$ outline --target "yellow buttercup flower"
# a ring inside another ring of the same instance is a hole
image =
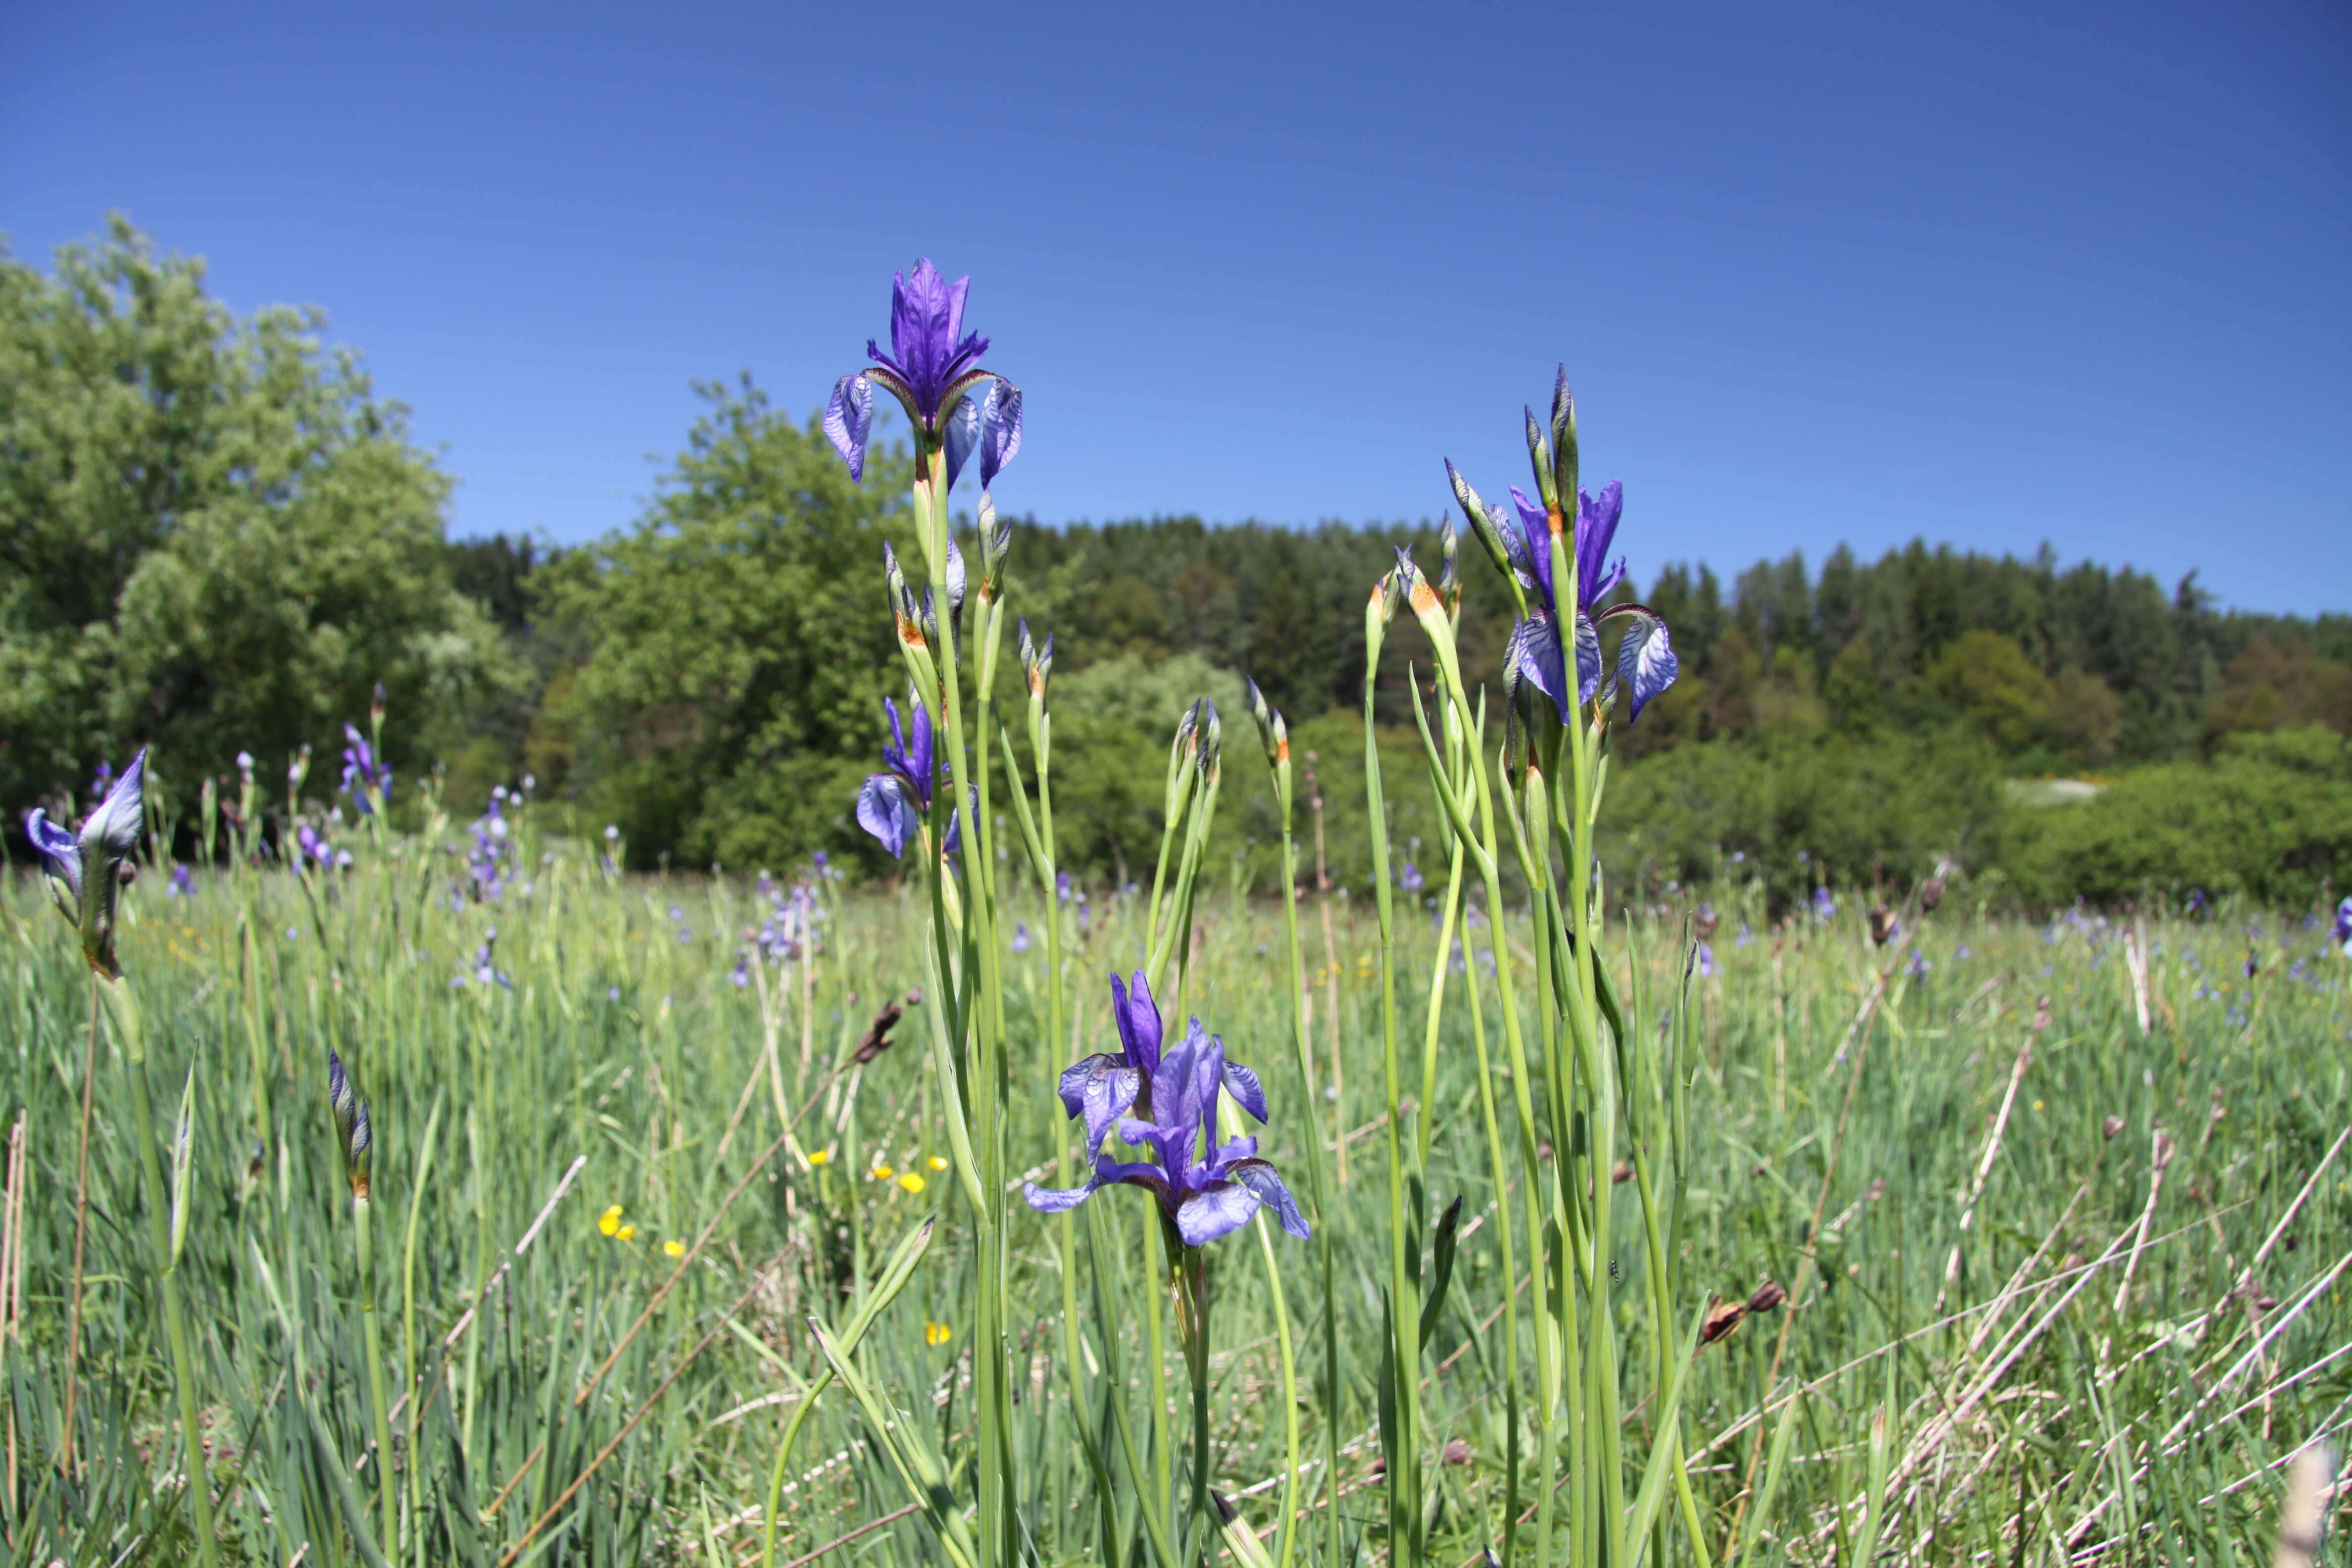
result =
[[[676,1258],[683,1256],[686,1249],[685,1245],[680,1241],[672,1239],[663,1243],[663,1250],[668,1258]]]
[[[808,1154],[808,1163],[813,1166],[821,1166],[828,1163],[830,1152],[828,1149],[820,1149]]]
[[[621,1225],[614,1233],[615,1238],[624,1241],[632,1240],[636,1233],[636,1227],[633,1225]]]
[[[926,1184],[924,1177],[919,1173],[911,1171],[898,1176],[898,1184],[909,1194],[922,1193]]]
[[[615,1204],[603,1213],[598,1221],[598,1228],[604,1237],[613,1237],[618,1234],[622,1226],[623,1205]]]
[[[886,1164],[877,1164],[872,1168],[870,1174],[873,1180],[879,1182],[886,1182],[891,1179],[895,1173],[892,1167]]]
[[[952,1338],[951,1328],[945,1323],[937,1321],[926,1321],[925,1328],[926,1342],[933,1346],[944,1345]]]
[[[928,1162],[930,1169],[936,1172],[945,1172],[949,1167],[949,1161],[943,1157],[933,1155]]]

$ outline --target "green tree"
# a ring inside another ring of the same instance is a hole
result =
[[[1965,632],[1946,645],[1932,662],[1927,672],[1930,686],[2006,753],[2019,752],[2038,737],[2049,717],[2052,696],[2051,681],[2029,661],[2015,638],[1999,632],[1979,629]]]
[[[240,748],[271,758],[304,743],[331,744],[343,718],[363,718],[373,685],[383,681],[397,712],[461,727],[467,702],[497,677],[497,644],[481,615],[451,586],[442,543],[447,480],[409,439],[402,407],[376,400],[353,353],[321,347],[320,312],[273,307],[241,321],[205,293],[200,260],[165,256],[118,216],[102,239],[59,248],[50,276],[0,253],[0,793],[13,808],[79,786],[98,759],[155,744],[161,778],[187,802],[201,773],[226,768]],[[433,736],[412,722],[387,733],[393,757],[411,767]]]
[[[588,801],[625,828],[635,855],[672,854],[688,862],[779,866],[814,847],[871,848],[854,823],[855,795],[887,734],[880,699],[905,691],[881,575],[882,548],[912,477],[903,450],[874,451],[864,488],[855,485],[814,417],[803,426],[773,410],[747,375],[737,386],[699,385],[708,405],[646,511],[629,532],[567,555],[547,589],[551,609],[588,639],[590,650],[575,679],[554,687],[577,726],[574,775]],[[920,560],[898,537],[910,576],[921,580]]]

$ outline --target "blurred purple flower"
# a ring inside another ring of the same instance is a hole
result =
[[[1825,921],[1833,919],[1836,910],[1835,902],[1826,887],[1817,887],[1811,901],[1812,911],[1817,918]]]
[[[165,897],[193,898],[194,891],[191,868],[184,863],[175,862],[172,876],[165,889]]]
[[[2339,904],[2335,913],[2332,930],[2334,938],[2347,956],[2352,956],[2352,896],[2347,896]]]
[[[1015,931],[1010,943],[1011,951],[1017,953],[1024,953],[1031,949],[1031,940],[1024,921],[1017,921]]]
[[[1915,947],[1906,966],[1908,973],[1914,978],[1923,977],[1932,966],[1930,961]]]
[[[1713,956],[1711,944],[1702,942],[1697,948],[1697,972],[1703,977],[1712,977],[1718,973],[1718,967]]]
[[[348,743],[342,753],[343,764],[340,792],[352,795],[358,808],[364,813],[373,813],[376,799],[388,803],[392,795],[393,769],[377,757],[373,748],[352,723],[345,722],[344,729]]]
[[[1194,1017],[1182,1039],[1162,1055],[1160,1019],[1139,971],[1131,991],[1112,977],[1113,1005],[1124,1051],[1087,1058],[1064,1072],[1058,1090],[1070,1118],[1084,1118],[1095,1169],[1084,1186],[1058,1191],[1027,1184],[1024,1194],[1032,1207],[1045,1213],[1069,1210],[1104,1186],[1126,1182],[1154,1193],[1187,1246],[1200,1247],[1233,1232],[1264,1205],[1272,1205],[1287,1232],[1302,1238],[1309,1234],[1304,1216],[1271,1163],[1257,1156],[1255,1136],[1216,1142],[1217,1104],[1222,1089],[1261,1123],[1267,1118],[1263,1089],[1254,1072],[1226,1059],[1221,1037],[1207,1035]],[[1150,1162],[1120,1163],[1098,1150],[1114,1121],[1122,1140],[1143,1146],[1153,1156]]]
[[[1423,875],[1412,861],[1408,860],[1403,862],[1397,878],[1397,886],[1406,893],[1418,893],[1424,885]]]

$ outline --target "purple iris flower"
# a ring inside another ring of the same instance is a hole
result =
[[[1712,977],[1718,972],[1710,943],[1701,942],[1697,950],[1697,971],[1702,977]]]
[[[1916,948],[1911,952],[1906,967],[1908,973],[1915,979],[1923,977],[1932,966],[1930,961]]]
[[[1622,484],[1612,479],[1597,498],[1580,489],[1573,536],[1578,585],[1572,622],[1577,664],[1576,695],[1570,701],[1560,628],[1570,618],[1559,601],[1551,566],[1551,521],[1549,510],[1514,486],[1510,491],[1520,520],[1520,532],[1500,531],[1514,573],[1533,595],[1528,616],[1515,628],[1506,653],[1507,668],[1525,677],[1553,699],[1563,722],[1569,721],[1571,706],[1601,697],[1605,701],[1621,684],[1629,695],[1631,722],[1677,679],[1678,664],[1664,621],[1653,611],[1638,604],[1617,605],[1591,613],[1625,578],[1624,558],[1607,559],[1622,510]],[[1604,689],[1598,623],[1622,617],[1631,621],[1621,642],[1613,682]]]
[[[334,863],[334,852],[322,837],[308,823],[299,826],[297,837],[299,854],[293,864],[298,872],[304,858],[314,861],[322,869],[331,868]]]
[[[1088,1057],[1063,1072],[1058,1091],[1070,1118],[1084,1118],[1094,1169],[1086,1185],[1072,1189],[1043,1189],[1030,1183],[1024,1193],[1032,1207],[1046,1213],[1069,1210],[1105,1185],[1128,1182],[1153,1192],[1187,1246],[1203,1246],[1237,1229],[1264,1205],[1271,1205],[1290,1235],[1309,1235],[1304,1216],[1271,1163],[1256,1155],[1257,1139],[1244,1135],[1218,1144],[1215,1116],[1221,1089],[1260,1123],[1267,1119],[1264,1090],[1255,1072],[1226,1059],[1221,1037],[1208,1035],[1194,1017],[1183,1037],[1162,1054],[1162,1024],[1140,971],[1129,989],[1112,977],[1113,1010],[1124,1050]],[[1124,1163],[1100,1152],[1100,1143],[1115,1124],[1121,1139],[1146,1148],[1153,1159]]]
[[[175,862],[173,873],[165,890],[165,897],[191,898],[195,894],[191,869],[185,863]]]
[[[980,451],[984,489],[1019,449],[1022,398],[1017,388],[978,363],[990,340],[962,329],[969,278],[948,282],[927,258],[908,275],[894,274],[889,354],[869,339],[867,353],[876,364],[840,378],[828,403],[823,425],[856,479],[860,481],[872,426],[873,387],[877,384],[897,397],[918,432],[918,478],[927,478],[929,452],[944,447],[950,485],[975,446]],[[984,383],[995,384],[975,407],[966,398]]]
[[[2336,910],[2332,930],[2334,938],[2347,957],[2352,957],[2352,896],[2347,896]]]
[[[893,737],[883,752],[884,771],[868,776],[861,787],[856,809],[859,822],[895,858],[902,856],[908,840],[917,836],[931,805],[934,785],[934,745],[931,721],[910,686],[911,736],[902,722],[897,704],[887,697],[884,701]],[[956,846],[957,827],[951,816],[947,845],[951,853]]]
[[[1825,886],[1818,887],[1811,900],[1811,909],[1816,917],[1825,921],[1833,918],[1836,910],[1836,904]]]
[[[352,724],[346,722],[344,728],[348,744],[342,752],[343,763],[340,791],[351,795],[362,813],[373,813],[373,797],[388,803],[392,795],[393,769],[377,757],[373,748]]]
[[[1401,889],[1408,893],[1418,893],[1424,885],[1423,876],[1413,862],[1408,860],[1403,863],[1397,878],[1397,884]]]
[[[1024,921],[1017,921],[1015,931],[1010,943],[1011,951],[1016,953],[1026,953],[1033,944]]]
[[[37,807],[27,815],[24,830],[40,858],[54,903],[80,933],[87,961],[109,977],[120,973],[114,960],[114,916],[122,864],[131,857],[143,826],[144,750],[141,751],[119,777],[105,770],[110,782],[103,796],[75,834],[66,831]]]

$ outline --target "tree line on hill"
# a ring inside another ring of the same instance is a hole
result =
[[[152,742],[161,783],[185,818],[199,780],[248,752],[275,773],[303,745],[330,755],[382,684],[403,812],[430,777],[462,821],[496,784],[531,775],[538,798],[620,828],[645,864],[783,866],[821,847],[884,874],[849,805],[885,735],[879,700],[903,686],[879,582],[882,543],[906,551],[904,452],[877,447],[865,485],[853,485],[815,425],[775,409],[751,379],[703,386],[704,409],[635,524],[588,545],[555,550],[531,538],[445,539],[448,480],[348,353],[323,347],[317,313],[271,309],[240,320],[204,292],[202,269],[117,221],[101,240],[61,249],[49,274],[0,254],[0,805],[74,809],[98,763]],[[2122,897],[2188,879],[2293,899],[2352,871],[2352,617],[2247,615],[2129,569],[1912,545],[1880,556],[1762,561],[1726,581],[1703,563],[1667,565],[1640,595],[1671,624],[1684,674],[1638,726],[1616,730],[1608,868],[1628,889],[1754,874],[1777,895],[1952,858],[2030,898]],[[1007,592],[1035,630],[1055,634],[1056,798],[1067,860],[1108,877],[1150,860],[1168,726],[1196,694],[1218,700],[1245,748],[1240,678],[1255,678],[1322,767],[1336,878],[1361,878],[1361,605],[1399,544],[1437,569],[1438,523],[1213,526],[1181,518],[1020,529]],[[1438,825],[1420,795],[1406,666],[1426,653],[1406,634],[1389,638],[1376,686],[1400,842],[1436,854]],[[1270,875],[1271,805],[1247,766],[1230,769],[1222,855],[1245,882]],[[1464,541],[1465,660],[1492,680],[1507,628],[1507,595],[1480,551]],[[2094,808],[2041,813],[2020,805],[2008,780],[2063,773],[2117,780]],[[329,801],[334,769],[318,769],[310,790]]]

